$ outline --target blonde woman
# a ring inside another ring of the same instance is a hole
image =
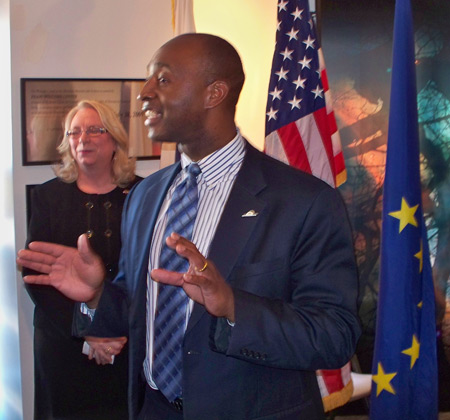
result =
[[[105,104],[85,99],[67,113],[65,120],[65,134],[58,148],[62,163],[53,168],[58,177],[32,189],[31,216],[27,241],[47,241],[75,247],[78,236],[83,233],[88,233],[92,247],[101,257],[107,269],[109,279],[113,279],[116,273],[121,245],[120,230],[122,208],[129,189],[139,180],[135,175],[135,160],[128,157],[128,140],[127,135],[115,112]],[[127,419],[127,355],[126,347],[111,365],[100,366],[81,352],[84,340],[72,337],[72,317],[75,303],[50,286],[27,285],[27,289],[35,305],[34,325],[35,387],[35,419],[81,419],[85,420],[114,419]]]

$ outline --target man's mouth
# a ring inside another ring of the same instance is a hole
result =
[[[153,110],[147,110],[146,112],[145,110],[145,115],[146,119],[145,120],[145,124],[147,127],[151,126],[155,124],[160,120],[162,115],[160,112]]]
[[[150,106],[148,102],[144,102],[142,109],[146,118],[145,121],[145,126],[149,127],[155,124],[161,119],[162,115],[160,111],[150,108]]]

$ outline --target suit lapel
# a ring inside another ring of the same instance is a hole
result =
[[[159,179],[152,182],[141,196],[134,197],[133,210],[134,214],[129,215],[129,219],[137,222],[133,228],[135,231],[133,237],[132,253],[129,257],[134,259],[132,267],[141,267],[140,273],[135,276],[136,280],[133,285],[132,295],[136,291],[138,286],[144,284],[146,288],[146,281],[142,282],[142,278],[147,278],[147,272],[150,246],[154,228],[160,211],[161,206],[164,201],[167,191],[180,169],[180,164],[177,164],[162,173]]]
[[[259,151],[247,144],[247,153],[237,177],[222,215],[211,245],[208,259],[212,260],[224,278],[227,279],[247,244],[256,225],[261,218],[266,204],[258,196],[259,192],[264,189],[266,185],[260,167]],[[187,329],[189,331],[206,311],[202,305],[195,304]]]

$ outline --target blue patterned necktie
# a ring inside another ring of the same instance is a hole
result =
[[[186,311],[189,299],[181,287],[165,285],[160,282],[157,300],[154,324],[154,345],[153,378],[160,391],[164,394],[169,401],[173,401],[182,395],[182,344],[184,334],[186,318]],[[181,257],[172,249],[165,244],[165,238],[174,231],[187,239],[191,239],[197,211],[198,201],[198,192],[196,178],[201,171],[197,164],[191,163],[187,169],[187,177],[174,191],[170,205],[167,211],[167,223],[161,251],[159,267],[170,271],[187,272],[189,265],[189,261]]]

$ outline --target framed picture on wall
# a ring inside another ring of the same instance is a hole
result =
[[[140,160],[160,158],[160,145],[152,142],[147,137],[147,130],[144,124],[144,119],[140,101],[136,99],[144,83],[144,79],[57,79],[35,78],[21,78],[22,149],[23,165],[48,165],[56,162],[60,158],[56,149],[64,135],[64,118],[67,112],[81,100],[87,99],[100,101],[112,107],[117,113],[129,136],[130,141],[129,150],[129,155]]]

